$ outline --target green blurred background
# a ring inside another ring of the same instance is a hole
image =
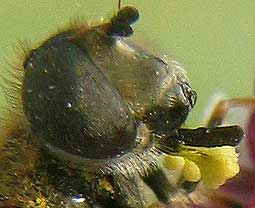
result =
[[[140,12],[140,20],[135,26],[135,39],[155,48],[159,51],[164,52],[175,57],[183,64],[189,75],[192,85],[198,91],[198,101],[196,107],[192,112],[188,121],[192,125],[202,124],[202,113],[204,108],[208,103],[213,93],[218,92],[223,92],[229,97],[235,97],[248,96],[253,94],[255,63],[255,1],[251,0],[189,0],[123,0],[123,5],[130,4],[138,8]],[[12,0],[10,1],[0,0],[0,53],[1,75],[8,67],[7,63],[16,63],[15,49],[19,40],[27,40],[35,44],[45,39],[50,32],[55,32],[59,27],[67,25],[70,19],[82,17],[88,19],[98,19],[103,16],[108,17],[116,11],[117,4],[117,0]],[[5,101],[1,93],[0,98],[1,106],[5,105]]]

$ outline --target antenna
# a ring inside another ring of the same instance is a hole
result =
[[[118,10],[120,10],[121,6],[121,0],[118,0]]]

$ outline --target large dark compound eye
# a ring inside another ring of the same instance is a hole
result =
[[[135,143],[136,125],[125,102],[99,69],[94,64],[87,55],[86,49],[76,45],[72,40],[74,36],[74,32],[63,32],[53,37],[45,42],[28,56],[24,63],[25,77],[23,85],[23,98],[24,110],[35,134],[39,137],[48,145],[56,147],[69,153],[87,158],[93,158],[97,159],[114,157],[123,154],[131,149]]]

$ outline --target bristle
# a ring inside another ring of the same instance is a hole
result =
[[[21,89],[21,81],[23,78],[23,73],[19,70],[13,67],[8,67],[8,70],[4,71],[6,72],[0,76],[0,89],[3,93],[4,94],[7,105],[1,106],[1,113],[0,120],[1,118],[0,127],[0,145],[4,143],[6,138],[10,133],[11,132],[17,128],[18,123],[22,120],[23,114],[22,110]]]
[[[16,64],[19,68],[19,69],[23,70],[22,64],[25,59],[29,54],[31,50],[32,46],[31,42],[27,40],[19,40],[18,42],[18,46],[16,48],[16,52],[18,59],[18,63]]]

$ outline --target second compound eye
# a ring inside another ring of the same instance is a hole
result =
[[[174,130],[179,128],[185,121],[190,111],[195,104],[197,96],[196,92],[193,90],[191,88],[187,83],[180,82],[171,85],[171,83],[167,89],[162,90],[163,93],[160,94],[158,101],[158,103],[150,106],[145,113],[144,120],[150,129],[156,133],[162,135],[169,135]]]
[[[172,108],[166,107],[156,106],[152,108],[147,112],[145,116],[144,121],[148,127],[150,129],[155,133],[161,135],[168,135],[177,128],[179,128],[183,123],[186,119],[189,112],[186,108],[181,105],[177,105],[174,107],[170,107]]]

